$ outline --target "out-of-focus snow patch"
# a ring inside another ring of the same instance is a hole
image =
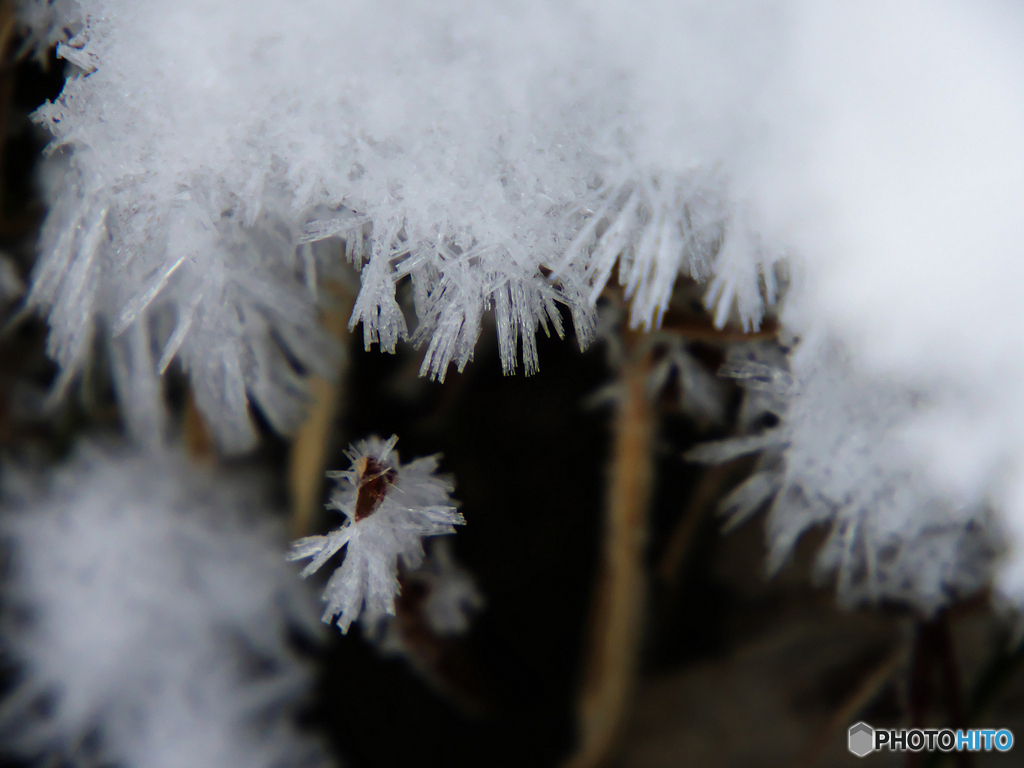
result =
[[[903,493],[913,496],[920,512],[894,516],[888,525],[903,526],[908,542],[929,518],[933,497],[952,509],[995,508],[1011,541],[1010,564],[1024,557],[1024,402],[1019,383],[1024,373],[1024,310],[1018,296],[1024,277],[1024,220],[1018,212],[1024,193],[1024,57],[1024,13],[1009,4],[904,1],[834,8],[812,3],[793,4],[794,27],[783,88],[766,116],[781,138],[762,161],[750,189],[768,230],[786,240],[803,284],[790,298],[783,317],[792,331],[809,337],[830,334],[841,338],[850,356],[847,370],[866,386],[913,392],[917,399],[889,429],[895,450],[862,458],[863,470],[885,471],[894,457],[911,475]],[[1024,601],[1024,582],[1013,575],[1022,569],[1012,564],[1001,579],[1003,590]],[[964,567],[952,554],[946,568]],[[823,347],[811,344],[805,354],[817,355]],[[823,432],[823,441],[837,438],[838,432]],[[855,468],[857,455],[842,459]]]
[[[710,162],[724,182],[732,228],[752,233],[765,253],[786,255],[792,280],[781,319],[788,331],[804,339],[793,361],[794,372],[810,381],[830,381],[834,402],[807,394],[809,383],[792,396],[788,419],[820,409],[821,424],[784,451],[789,468],[816,454],[829,458],[829,476],[803,477],[806,492],[839,501],[863,495],[865,479],[888,477],[903,499],[877,521],[886,531],[912,543],[942,506],[958,519],[969,510],[993,509],[1013,548],[1000,582],[1005,593],[1024,601],[1024,400],[1018,384],[1024,371],[1021,336],[1024,315],[1017,295],[1024,280],[1024,219],[1018,211],[1024,191],[1024,57],[1024,11],[1012,3],[905,0],[838,6],[806,1],[645,3],[642,10],[611,0],[594,5],[593,13],[610,50],[618,51],[634,88],[637,157],[681,171]],[[758,282],[757,249],[745,248],[715,280],[737,285]],[[966,567],[957,550],[939,547],[928,567],[953,571]],[[852,438],[866,429],[872,448],[853,450]],[[830,356],[837,343],[842,350],[842,368]]]
[[[42,481],[7,466],[3,474],[4,508],[0,526],[12,552],[9,580],[5,586],[4,641],[18,670],[17,685],[1,706],[7,743],[25,754],[56,753],[82,765],[94,761],[144,767],[324,765],[325,760],[315,741],[296,732],[290,717],[310,682],[310,669],[288,644],[288,625],[315,633],[315,605],[283,560],[280,531],[264,515],[258,482],[202,470],[175,453],[146,457],[88,444]]]

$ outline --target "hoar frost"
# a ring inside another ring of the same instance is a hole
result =
[[[76,765],[115,764],[141,768],[242,767],[327,764],[317,742],[298,733],[291,719],[296,702],[312,683],[312,669],[289,644],[289,625],[310,635],[317,631],[314,602],[282,559],[281,531],[261,511],[260,484],[195,466],[174,450],[149,456],[94,444],[80,447],[70,461],[50,471],[43,481],[8,465],[3,470],[3,505],[0,532],[11,549],[11,564],[5,585],[4,636],[17,677],[0,710],[0,729],[7,745],[27,757],[48,754]]]
[[[847,606],[890,604],[914,606],[926,615],[988,587],[1000,552],[998,524],[988,504],[960,505],[935,490],[907,456],[899,430],[912,420],[922,396],[895,383],[869,379],[856,374],[841,343],[829,339],[814,350],[781,348],[774,344],[748,344],[735,347],[723,372],[735,377],[748,389],[740,419],[751,427],[769,415],[780,424],[745,436],[700,446],[688,455],[698,461],[717,462],[761,452],[755,471],[722,502],[721,511],[730,529],[767,505],[768,572],[776,572],[792,552],[799,538],[814,527],[823,526],[829,533],[817,556],[817,578],[835,577],[838,599]]]
[[[51,202],[29,301],[50,311],[50,349],[68,381],[89,353],[94,332],[110,335],[118,392],[137,434],[159,423],[157,374],[175,357],[188,373],[197,402],[225,449],[245,449],[255,441],[246,410],[251,400],[282,431],[300,417],[303,373],[328,371],[314,312],[317,274],[337,267],[340,249],[312,249],[318,239],[341,236],[362,283],[352,320],[367,342],[391,351],[404,336],[425,347],[423,373],[439,378],[470,361],[488,312],[494,312],[503,367],[536,370],[536,330],[562,331],[561,307],[569,307],[581,342],[594,333],[594,300],[616,273],[631,300],[630,325],[657,328],[678,274],[708,283],[705,301],[717,320],[754,328],[777,291],[774,266],[784,254],[794,282],[779,316],[785,329],[807,340],[836,339],[848,361],[837,403],[798,393],[782,418],[795,437],[773,446],[792,473],[813,453],[836,456],[835,475],[807,471],[798,487],[853,514],[836,562],[850,562],[861,536],[898,530],[904,543],[925,535],[937,509],[957,525],[991,507],[1013,544],[999,586],[1017,600],[1024,592],[1024,414],[1019,330],[1024,174],[1021,42],[1024,16],[1013,4],[903,1],[834,6],[805,0],[559,3],[529,0],[497,6],[482,2],[171,2],[167,0],[23,1],[19,11],[37,44],[61,40],[60,53],[77,68],[59,98],[36,114],[55,138],[47,173]],[[831,404],[878,401],[887,401],[866,432],[885,435],[884,451],[857,448],[843,435],[851,421],[828,415]],[[859,482],[889,477],[892,517],[864,518]],[[967,567],[951,543],[920,551],[943,574]],[[816,503],[773,515],[781,531],[800,531]],[[937,575],[930,587],[906,586],[926,606],[960,577]],[[805,406],[824,413],[814,435],[792,422]],[[399,284],[405,281],[417,325],[410,329]],[[824,358],[795,373],[800,377],[833,364]],[[828,347],[816,343],[803,346],[807,359]]]
[[[394,448],[399,438],[394,436],[386,441],[373,437],[355,444],[346,452],[353,464],[349,470],[329,473],[338,483],[328,507],[343,514],[346,519],[338,530],[324,536],[306,537],[295,542],[288,557],[293,560],[313,558],[300,575],[308,577],[344,548],[344,561],[327,582],[323,598],[327,603],[322,620],[330,624],[336,617],[339,629],[344,633],[357,618],[372,629],[383,617],[395,615],[394,601],[399,589],[399,568],[412,572],[422,565],[424,557],[423,538],[453,533],[464,521],[453,505],[450,496],[454,486],[450,480],[435,475],[440,456],[424,457],[402,465]]]
[[[329,373],[314,310],[317,273],[339,267],[340,251],[310,249],[320,239],[341,236],[363,283],[351,321],[362,325],[364,341],[390,351],[405,336],[426,348],[422,372],[442,380],[451,363],[461,370],[471,358],[487,312],[494,312],[504,370],[537,370],[536,331],[564,333],[560,306],[569,307],[581,344],[593,335],[593,304],[621,253],[620,279],[635,298],[633,325],[657,325],[678,272],[706,279],[719,267],[718,243],[729,241],[721,178],[691,169],[635,169],[629,145],[630,93],[624,68],[589,31],[585,8],[532,0],[495,7],[484,2],[324,2],[271,3],[86,0],[56,4],[24,1],[21,15],[42,42],[72,33],[57,52],[75,66],[60,97],[34,115],[51,133],[51,204],[29,302],[50,311],[49,351],[64,370],[58,391],[81,366],[99,329],[126,358],[118,390],[127,412],[158,410],[154,378],[176,358],[190,377],[197,404],[225,449],[244,450],[255,441],[246,406],[252,400],[279,431],[299,420],[303,372]],[[408,277],[418,326],[410,332],[395,289]],[[762,309],[755,270],[754,295],[740,297],[745,321],[756,323]],[[724,319],[734,302],[731,281],[712,295]]]

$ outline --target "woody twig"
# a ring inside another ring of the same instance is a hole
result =
[[[579,748],[567,764],[568,768],[589,768],[607,763],[618,740],[635,684],[647,589],[644,561],[648,517],[654,471],[655,413],[646,393],[646,377],[650,368],[650,354],[637,355],[634,345],[628,345],[619,374],[620,396],[613,419],[613,439],[605,516],[604,549],[592,620],[590,644],[578,706]]]

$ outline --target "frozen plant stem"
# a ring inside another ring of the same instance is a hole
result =
[[[705,471],[692,495],[685,511],[674,528],[657,569],[661,581],[670,591],[674,592],[678,582],[681,567],[686,558],[699,525],[714,503],[723,496],[722,490],[736,467],[732,464],[722,464]]]
[[[321,323],[330,335],[342,342],[342,359],[339,364],[336,383],[317,376],[310,377],[307,384],[312,403],[307,417],[295,435],[289,458],[288,481],[291,503],[290,534],[295,538],[309,535],[316,511],[320,508],[319,504],[326,463],[326,454],[329,449],[333,428],[339,414],[339,407],[343,401],[344,371],[349,335],[347,324],[353,308],[354,298],[351,292],[339,283],[332,283],[329,287],[335,305],[321,313]]]
[[[644,558],[653,470],[654,411],[644,388],[651,361],[646,353],[640,360],[629,352],[633,335],[627,331],[626,352],[619,374],[621,393],[613,419],[613,441],[605,519],[603,558],[593,610],[590,644],[578,706],[579,746],[566,768],[590,768],[608,763],[621,731],[635,682],[639,647],[646,603],[646,581]]]

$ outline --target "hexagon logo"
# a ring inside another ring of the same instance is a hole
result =
[[[874,729],[870,726],[863,722],[859,722],[849,728],[848,735],[848,748],[851,753],[859,757],[863,757],[874,751]]]

